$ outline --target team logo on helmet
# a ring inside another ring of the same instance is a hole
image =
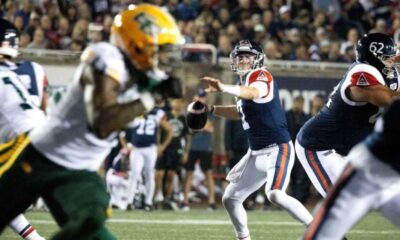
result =
[[[178,45],[181,37],[179,29],[174,19],[168,12],[164,11],[159,7],[151,4],[140,4],[131,7],[127,10],[123,11],[115,17],[112,28],[111,35],[111,42],[124,51],[136,68],[143,71],[156,72],[160,72],[158,64],[159,46],[165,44]]]
[[[147,34],[151,36],[157,36],[160,32],[160,28],[155,22],[154,18],[150,15],[146,13],[140,13],[140,14],[134,17],[134,18],[139,24],[141,30]]]

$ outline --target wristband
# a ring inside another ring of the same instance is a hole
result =
[[[238,85],[226,85],[224,84],[222,88],[222,92],[230,94],[236,96],[236,97],[240,97],[240,86]]]

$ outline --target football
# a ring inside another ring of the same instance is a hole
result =
[[[199,101],[195,101],[191,103],[190,103],[187,108],[186,121],[188,126],[190,130],[194,131],[198,131],[204,128],[205,125],[207,121],[207,106],[203,103]]]

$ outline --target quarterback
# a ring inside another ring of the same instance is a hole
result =
[[[265,192],[270,202],[284,209],[303,224],[308,225],[312,220],[312,216],[302,204],[285,192],[289,182],[291,170],[294,163],[294,154],[293,145],[290,138],[284,113],[280,103],[277,84],[268,70],[263,67],[264,53],[260,46],[255,42],[247,40],[241,40],[231,52],[232,70],[240,76],[241,85],[229,85],[221,83],[220,80],[205,76],[202,80],[208,84],[207,92],[222,92],[230,94],[237,98],[236,106],[211,106],[209,111],[219,116],[231,119],[241,119],[243,128],[247,135],[250,147],[248,151],[229,173],[226,179],[230,181],[223,196],[223,203],[235,228],[237,239],[246,240],[250,239],[250,234],[247,224],[247,216],[242,202],[252,193],[266,183]]]

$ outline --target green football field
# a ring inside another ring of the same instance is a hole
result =
[[[156,210],[152,212],[146,212],[138,210],[128,212],[114,211],[113,216],[108,222],[108,226],[118,239],[125,240],[133,239],[144,240],[185,240],[224,239],[231,240],[235,239],[232,227],[226,214],[222,209],[213,212],[209,212],[205,210],[195,209],[188,212],[176,212],[160,210]],[[292,219],[289,215],[282,211],[274,210],[266,211],[258,210],[248,212],[248,220],[252,237],[253,240],[264,239],[279,240],[298,239],[302,234],[304,230],[303,226]],[[367,240],[371,239],[384,240],[391,240],[400,239],[400,230],[391,225],[388,221],[376,213],[371,213],[356,226],[347,236],[349,240]],[[52,219],[49,213],[41,211],[32,211],[26,214],[32,223],[39,231],[43,235],[48,238],[57,230],[57,226]],[[8,228],[0,237],[0,239],[21,239]]]

